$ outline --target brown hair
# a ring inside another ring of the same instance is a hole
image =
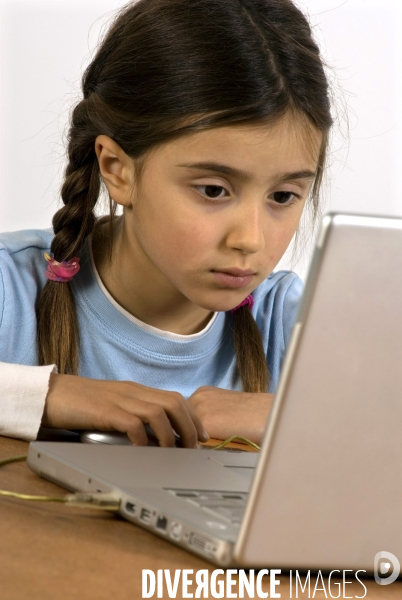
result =
[[[79,253],[87,236],[92,232],[96,220],[94,209],[99,197],[102,182],[95,150],[95,140],[100,133],[109,136],[131,157],[138,161],[137,181],[140,176],[143,160],[152,149],[178,137],[198,130],[243,123],[260,124],[275,121],[291,109],[324,135],[311,196],[311,205],[314,216],[318,208],[318,195],[324,167],[328,132],[332,124],[327,82],[318,48],[312,37],[310,26],[301,11],[289,0],[140,0],[128,4],[119,11],[82,77],[83,98],[72,111],[68,136],[68,162],[61,194],[64,205],[53,217],[54,237],[50,249],[57,261],[69,260]],[[59,373],[79,374],[79,332],[74,300],[69,283],[47,282],[37,302],[37,336],[39,364],[57,364]],[[259,331],[249,309],[246,305],[234,313],[233,324],[238,371],[244,392],[267,392],[269,379],[267,362]],[[110,199],[109,235],[112,236],[117,205]]]

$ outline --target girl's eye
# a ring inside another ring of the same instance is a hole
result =
[[[284,205],[288,205],[292,204],[292,200],[294,201],[299,198],[299,196],[292,192],[286,191],[279,191],[272,194],[273,201],[274,200],[277,204]]]
[[[218,200],[226,198],[226,196],[220,194],[226,191],[224,187],[212,184],[207,184],[205,185],[201,185],[195,186],[196,189],[200,189],[201,193],[209,200]],[[293,192],[287,191],[279,191],[274,193],[270,196],[276,204],[284,206],[290,206],[301,197]],[[201,191],[204,187],[205,192]]]
[[[214,185],[210,184],[211,185],[202,185],[194,186],[198,189],[199,188],[205,188],[205,194],[207,198],[212,200],[215,199],[220,199],[226,197],[219,195],[219,194],[221,190],[226,191],[224,190],[226,189],[221,186]]]

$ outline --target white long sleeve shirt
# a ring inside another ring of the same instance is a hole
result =
[[[50,375],[52,372],[57,373],[56,365],[44,366],[30,366],[0,362],[1,415],[0,420],[0,434],[30,441],[36,439],[43,414],[46,396],[48,391]]]

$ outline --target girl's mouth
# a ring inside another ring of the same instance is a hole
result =
[[[240,269],[232,269],[229,271],[212,271],[214,278],[222,284],[227,287],[236,288],[247,287],[252,281],[256,273],[251,270],[240,271]]]

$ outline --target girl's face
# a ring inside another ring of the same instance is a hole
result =
[[[133,273],[139,274],[169,296],[177,294],[202,308],[215,311],[226,311],[237,305],[271,273],[283,255],[297,228],[316,171],[321,135],[290,117],[286,117],[269,126],[233,126],[198,132],[165,144],[149,156],[144,166],[141,182],[124,211],[124,234],[132,251]]]

